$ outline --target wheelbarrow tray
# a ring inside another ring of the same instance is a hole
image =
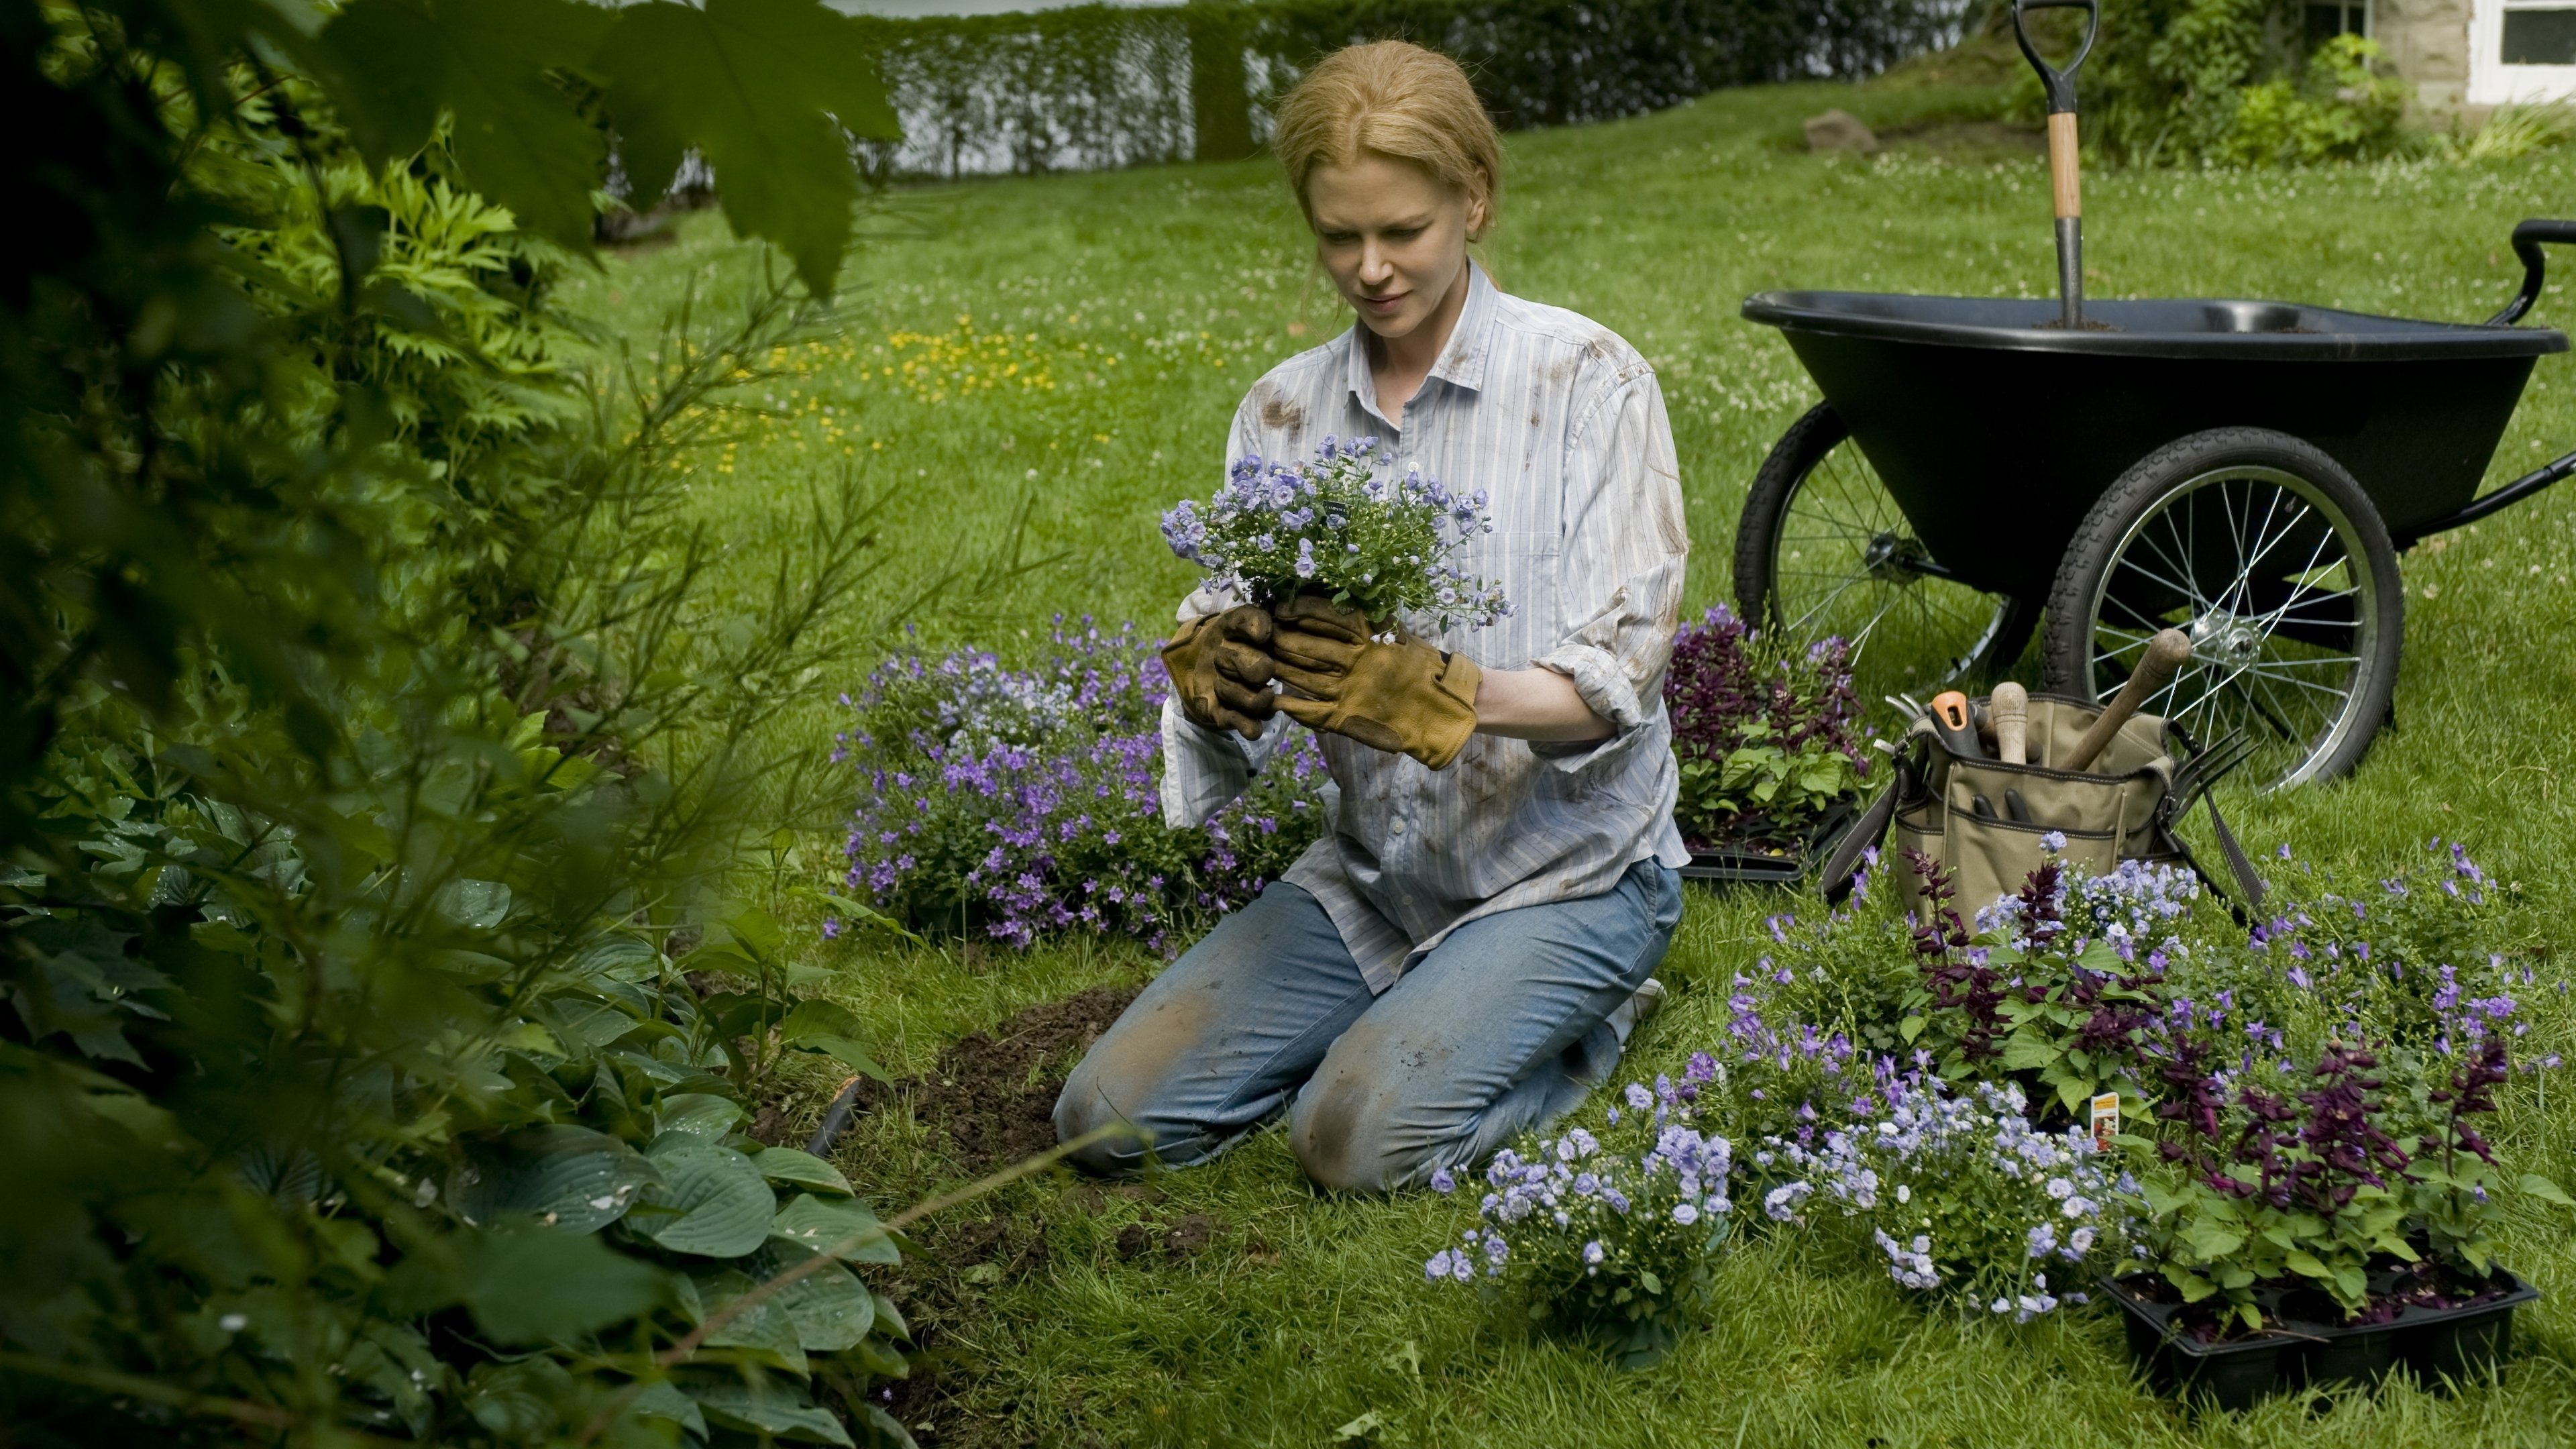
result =
[[[2041,601],[2085,513],[2125,470],[2165,444],[2209,428],[2253,425],[2310,441],[2350,471],[2376,504],[2392,536],[2409,539],[2471,501],[2538,357],[2568,350],[2567,336],[2552,329],[2407,320],[2290,303],[2212,299],[2089,301],[2085,312],[2101,331],[2055,328],[2056,301],[1814,291],[1777,291],[1748,298],[1743,316],[1780,328],[1937,563],[1976,588]]]

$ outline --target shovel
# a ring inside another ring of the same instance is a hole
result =
[[[2099,0],[2012,0],[2011,16],[2018,47],[2041,78],[2046,98],[2048,144],[2062,313],[2060,325],[2068,329],[2083,329],[2079,159],[2077,145],[2075,75],[2095,42],[2100,18]],[[2024,20],[2026,12],[2056,8],[2082,9],[2087,15],[2082,38],[2062,69],[2045,62],[2034,46]]]

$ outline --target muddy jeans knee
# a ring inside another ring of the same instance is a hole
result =
[[[1149,1155],[1167,1167],[1187,1166],[1213,1157],[1274,1115],[1372,996],[1333,923],[1311,895],[1294,885],[1276,883],[1228,918],[1145,989],[1070,1075],[1055,1107],[1054,1123],[1060,1143],[1112,1126],[1127,1129],[1078,1150],[1071,1159],[1087,1170],[1106,1173],[1138,1171]]]

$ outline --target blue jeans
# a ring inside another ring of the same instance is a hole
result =
[[[1460,926],[1382,995],[1373,995],[1325,911],[1306,890],[1281,882],[1232,915],[1148,986],[1075,1068],[1053,1111],[1059,1141],[1123,1122],[1146,1137],[1116,1136],[1076,1153],[1075,1162],[1098,1173],[1134,1170],[1151,1154],[1168,1167],[1204,1162],[1287,1106],[1291,1147],[1310,1176],[1325,1186],[1379,1191],[1425,1180],[1436,1167],[1467,1168],[1574,1106],[1615,1069],[1622,1045],[1606,1018],[1640,986],[1663,956],[1682,911],[1678,873],[1649,858],[1601,895],[1504,911]]]

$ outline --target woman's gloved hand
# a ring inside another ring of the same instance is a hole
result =
[[[1312,728],[1336,732],[1380,750],[1408,754],[1434,770],[1448,766],[1464,748],[1477,725],[1475,703],[1481,672],[1475,663],[1400,632],[1395,643],[1376,642],[1363,615],[1325,599],[1302,596],[1278,607],[1270,650],[1275,676],[1301,693],[1279,696],[1276,707]]]
[[[1248,740],[1258,738],[1276,710],[1277,698],[1267,688],[1273,676],[1273,660],[1267,651],[1274,632],[1272,617],[1258,606],[1240,605],[1226,611],[1185,622],[1160,651],[1185,717],[1207,728],[1232,729]]]

